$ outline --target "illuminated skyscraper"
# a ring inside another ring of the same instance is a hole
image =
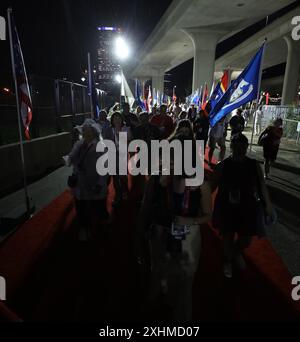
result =
[[[114,53],[114,46],[116,39],[121,32],[120,28],[110,27],[98,27],[99,37],[99,47],[97,53],[97,81],[103,90],[110,90],[111,86],[115,83],[115,76],[119,73],[120,69],[119,65]]]

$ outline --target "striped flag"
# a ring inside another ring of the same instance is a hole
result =
[[[201,107],[202,110],[204,110],[208,101],[208,88],[206,83],[205,82],[205,87],[203,93]]]
[[[210,113],[210,123],[212,127],[219,121],[229,113],[247,103],[253,100],[258,98],[260,92],[260,88],[262,69],[262,64],[264,52],[266,41],[264,41],[263,45],[251,60],[250,62],[236,80],[233,81],[225,93],[220,99]]]
[[[13,71],[17,87],[17,91],[18,95],[20,113],[24,128],[25,137],[28,141],[30,138],[30,134],[29,127],[32,120],[32,104],[30,92],[29,85],[24,62],[21,46],[16,27],[13,16],[10,11],[9,13],[11,21],[11,30],[12,52],[14,60]]]
[[[225,70],[225,71],[222,77],[218,83],[217,84],[210,97],[210,99],[211,109],[213,109],[220,99],[225,93],[228,88],[229,84],[229,70]]]

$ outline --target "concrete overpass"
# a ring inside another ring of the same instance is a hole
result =
[[[289,0],[266,0],[262,1],[256,0],[213,0],[174,0],[169,7],[145,43],[137,60],[137,64],[131,74],[142,80],[152,79],[152,86],[163,92],[164,73],[194,57],[193,84],[193,91],[206,83],[211,87],[216,72],[230,66],[235,70],[242,69],[247,63],[250,57],[266,36],[267,32],[261,32],[253,37],[253,41],[246,42],[215,61],[215,53],[217,44],[243,29],[295,1]],[[286,49],[281,48],[284,41],[280,42],[276,41],[287,34],[292,28],[287,16],[280,21],[280,27],[275,22],[267,28],[275,29],[275,33],[269,32],[270,46],[266,54],[266,66],[275,64],[286,59]],[[279,49],[279,55],[274,54],[274,49]],[[295,54],[293,45],[291,51]],[[293,10],[300,15],[300,11]],[[291,65],[295,63],[293,58]]]
[[[296,16],[300,16],[300,2],[299,6],[295,9],[284,15],[233,49],[216,60],[215,69],[221,72],[225,68],[229,66],[234,70],[242,70],[261,45],[262,41],[267,37],[267,42],[264,59],[263,67],[264,69],[281,64],[286,62],[286,69],[283,81],[282,104],[291,104],[296,97],[300,78],[300,41],[294,41],[291,36],[291,32],[295,26],[292,23],[292,19]],[[278,77],[265,83],[265,85],[281,82],[282,85],[282,77]]]

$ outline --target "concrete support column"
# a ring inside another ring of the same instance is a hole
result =
[[[214,30],[210,30],[199,28],[188,28],[183,30],[191,39],[194,47],[194,57],[193,80],[193,84],[192,86],[193,92],[206,84],[208,85],[209,93],[213,82],[215,67],[215,56],[216,46],[220,37],[225,33],[224,31]]]
[[[154,67],[152,73],[152,88],[154,88],[157,90],[162,94],[164,91],[164,76],[166,68],[165,66],[160,66],[158,67]]]
[[[282,100],[282,105],[291,105],[295,101],[297,97],[298,87],[298,80],[300,69],[300,41],[295,41],[289,36],[285,36],[284,38],[286,42],[288,47],[288,51],[286,68],[285,72],[283,89]]]

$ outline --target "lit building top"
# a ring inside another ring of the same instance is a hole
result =
[[[108,31],[121,32],[121,29],[120,28],[112,27],[108,27],[104,26],[102,27],[98,27],[98,31]]]

